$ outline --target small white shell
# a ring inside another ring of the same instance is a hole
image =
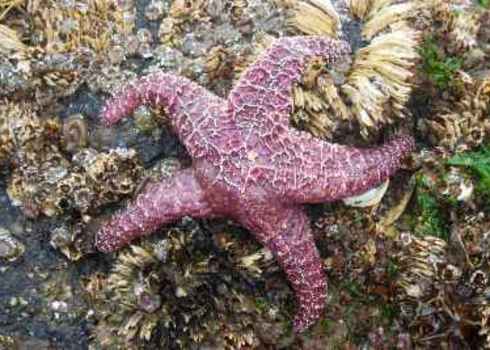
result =
[[[379,186],[371,189],[359,195],[345,198],[343,200],[344,204],[354,207],[364,207],[373,206],[379,203],[383,197],[388,187],[389,179]]]

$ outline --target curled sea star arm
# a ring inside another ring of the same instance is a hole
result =
[[[229,96],[230,110],[232,117],[242,129],[250,130],[251,127],[258,126],[263,128],[258,130],[268,130],[276,125],[280,125],[283,129],[289,127],[289,117],[292,110],[292,100],[291,93],[293,84],[300,80],[303,71],[308,59],[317,56],[323,57],[328,63],[332,63],[350,52],[350,46],[345,42],[317,36],[309,36],[307,37],[287,37],[276,39],[272,45],[243,75]]]
[[[286,197],[298,203],[316,203],[336,200],[361,194],[375,187],[385,181],[397,171],[403,159],[412,152],[415,146],[413,137],[409,135],[399,135],[388,142],[378,147],[362,149],[334,144],[312,139],[309,143],[303,145],[300,152],[301,156],[297,163],[295,174],[297,180],[285,189]]]
[[[324,309],[327,290],[327,284],[323,269],[323,264],[314,242],[309,220],[305,212],[300,207],[286,207],[277,205],[276,211],[271,204],[268,211],[269,215],[265,213],[255,215],[253,221],[246,224],[256,233],[256,237],[273,253],[284,271],[295,293],[298,303],[298,309],[293,324],[295,332],[300,332],[306,329],[319,318]]]
[[[131,113],[138,107],[142,105],[149,105],[163,108],[167,114],[171,127],[192,157],[197,158],[209,153],[210,149],[215,149],[221,135],[233,127],[231,120],[226,116],[227,102],[204,88],[184,77],[164,72],[156,72],[138,79],[128,84],[106,104],[102,112],[102,119],[108,125],[112,125]]]
[[[127,209],[115,215],[101,227],[96,236],[96,247],[103,252],[109,252],[120,248],[138,237],[145,236],[151,233],[161,225],[175,221],[184,216],[191,216],[197,218],[212,216],[212,211],[205,200],[203,191],[195,177],[192,169],[184,169],[176,174],[173,178],[157,183],[149,184],[145,189]]]

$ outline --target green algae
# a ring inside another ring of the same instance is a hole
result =
[[[478,181],[476,188],[477,192],[485,197],[490,198],[490,146],[488,145],[475,152],[467,152],[460,154],[454,156],[448,160],[448,165],[459,166],[467,168],[477,177]]]
[[[463,62],[462,58],[444,55],[441,47],[433,37],[427,37],[419,50],[419,54],[421,55],[423,61],[422,64],[422,69],[432,83],[439,89],[444,89],[450,86],[454,80],[455,74],[461,67]]]
[[[423,174],[419,174],[416,178],[417,185],[416,198],[415,197],[416,203],[415,215],[413,219],[413,229],[416,235],[421,236],[430,235],[441,238],[447,241],[449,234],[442,208],[437,199],[431,192],[431,184],[428,178]]]

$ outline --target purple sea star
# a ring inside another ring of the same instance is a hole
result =
[[[171,126],[193,159],[192,167],[181,171],[172,179],[149,185],[128,208],[103,225],[97,235],[96,245],[100,251],[109,252],[119,248],[136,238],[150,233],[162,225],[186,216],[198,218],[224,216],[232,218],[251,231],[259,241],[271,250],[284,270],[296,294],[299,306],[294,322],[294,331],[301,332],[318,319],[324,308],[327,287],[320,257],[315,246],[308,218],[302,204],[331,201],[359,194],[380,184],[396,171],[402,158],[414,148],[414,142],[410,136],[399,136],[380,148],[360,149],[325,142],[289,126],[289,117],[292,110],[291,90],[294,83],[298,82],[309,57],[320,56],[330,63],[351,52],[347,43],[314,36],[280,38],[245,72],[226,100],[220,98],[185,78],[161,72],[148,75],[131,84],[106,105],[102,115],[106,123],[113,124],[142,104],[163,106],[170,117]]]

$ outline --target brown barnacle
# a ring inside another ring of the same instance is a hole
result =
[[[147,29],[143,28],[138,31],[137,35],[138,41],[138,47],[137,51],[138,55],[144,58],[149,58],[153,56],[152,41],[153,41],[151,32]]]
[[[54,248],[58,250],[70,260],[73,261],[77,261],[89,251],[87,247],[89,244],[84,240],[88,237],[82,233],[83,232],[81,224],[76,224],[74,225],[63,225],[55,228],[51,233],[50,241],[50,245]]]
[[[220,45],[212,48],[206,58],[205,65],[204,69],[208,76],[211,81],[216,79],[225,78],[229,77],[232,73],[233,68],[231,64],[231,55],[230,51],[226,48]]]
[[[454,95],[450,101],[441,100],[435,107],[435,114],[430,118],[421,124],[422,127],[426,126],[426,132],[429,139],[433,144],[444,147],[449,150],[463,151],[472,149],[482,144],[486,138],[490,135],[490,123],[487,116],[490,111],[490,79],[484,74],[475,73],[475,77],[467,76],[457,78],[463,89],[463,91]]]
[[[56,2],[48,5],[45,1],[31,1],[26,7],[26,14],[31,20],[30,30],[24,34],[31,42],[36,43],[47,53],[75,52],[82,47],[90,49],[99,54],[105,53],[110,48],[112,38],[119,34],[128,34],[132,29],[132,25],[125,14],[130,10],[124,6],[122,2],[94,0],[82,3],[66,2]]]
[[[191,15],[190,14],[192,10],[192,4],[190,0],[175,0],[177,1],[173,1],[170,9],[169,13],[172,17],[176,18],[184,16]]]
[[[63,120],[62,135],[62,145],[65,151],[70,153],[74,153],[87,146],[88,142],[88,126],[86,120],[82,114],[74,114]]]
[[[127,50],[121,45],[114,45],[108,53],[108,58],[110,63],[114,65],[118,65],[122,63],[125,59],[126,58]]]
[[[470,279],[470,281],[469,281],[472,288],[476,293],[480,294],[484,292],[487,287],[488,283],[488,273],[484,271],[480,270],[476,270],[471,274]]]
[[[239,22],[243,19],[246,12],[246,8],[248,7],[248,0],[232,0],[230,3],[229,8],[230,16],[233,22]]]
[[[38,152],[40,144],[44,139],[45,127],[29,105],[22,103],[15,103],[7,100],[0,101],[0,163],[7,161],[16,153],[20,151],[34,151]]]
[[[206,0],[176,0],[173,1],[169,11],[170,17],[177,19],[181,21],[197,19],[201,20],[206,20],[205,16],[205,12]]]
[[[0,163],[4,162],[10,158],[14,149],[15,144],[10,131],[9,124],[9,113],[5,105],[3,103],[0,107]]]
[[[334,124],[330,117],[329,108],[325,103],[321,96],[314,91],[309,91],[300,86],[295,86],[293,90],[294,111],[291,117],[293,124],[302,129],[306,129],[314,135],[318,137],[330,137],[331,133],[334,128]]]
[[[96,205],[94,201],[96,194],[87,182],[87,175],[74,168],[72,168],[69,174],[57,183],[56,188],[55,195],[57,199],[55,203],[60,212],[69,209],[75,209],[82,213],[85,213]]]
[[[331,75],[324,74],[319,77],[317,81],[319,91],[321,95],[325,100],[330,107],[331,105],[332,112],[335,113],[335,117],[341,120],[346,121],[352,119],[351,112],[339,94],[339,90],[336,85]]]
[[[172,46],[172,47],[176,47],[180,45],[180,39],[177,34],[181,33],[181,29],[178,22],[175,18],[171,17],[165,17],[161,22],[159,27],[158,36],[160,43]]]
[[[406,298],[411,299],[421,299],[429,297],[433,291],[434,285],[438,279],[441,268],[447,264],[446,256],[447,250],[447,244],[444,240],[431,236],[427,236],[420,238],[411,236],[411,233],[403,233],[400,239],[405,242],[403,252],[399,259],[401,272],[396,282],[397,286],[401,292],[398,297],[402,300]]]
[[[376,262],[376,257],[377,251],[376,242],[371,237],[362,247],[357,254],[360,259],[361,260],[363,265],[372,266],[374,266]]]
[[[4,228],[0,227],[0,261],[4,260],[5,261],[12,262],[16,260],[21,256],[22,256],[25,250],[25,246],[16,238],[12,234],[10,231]]]
[[[3,349],[16,348],[18,344],[17,339],[12,336],[2,335],[0,335],[0,348]]]
[[[86,179],[87,185],[91,193],[95,193],[95,200],[91,203],[91,207],[96,207],[113,202],[133,192],[143,171],[142,167],[134,150],[130,150],[118,148],[105,153],[98,153],[92,149],[86,149],[74,155],[73,162],[84,170],[82,172]],[[88,195],[84,197],[90,198]]]
[[[290,11],[288,22],[290,27],[300,31],[305,34],[312,35],[325,35],[334,38],[338,38],[340,27],[340,17],[331,3],[330,0],[320,1],[322,0],[313,0],[307,1],[298,0],[293,1],[294,5]]]
[[[152,43],[153,42],[153,38],[152,34],[150,30],[146,28],[141,28],[137,31],[136,36],[140,44],[148,43]]]

